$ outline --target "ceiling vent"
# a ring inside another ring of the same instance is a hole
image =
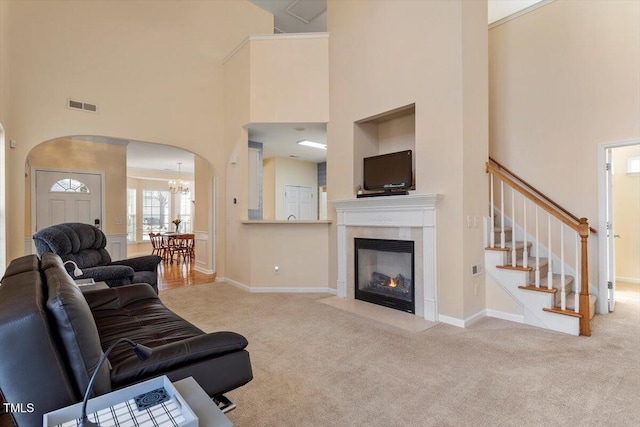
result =
[[[67,99],[67,108],[75,110],[80,110],[88,112],[97,113],[98,113],[98,108],[97,104],[93,104],[80,101],[71,99]]]
[[[308,24],[327,10],[326,2],[310,0],[296,0],[288,6],[285,10],[288,14],[301,21]]]

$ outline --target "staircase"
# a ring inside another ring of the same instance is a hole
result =
[[[486,170],[490,175],[491,201],[490,215],[485,252],[485,270],[523,309],[523,320],[526,324],[574,335],[590,335],[590,321],[594,314],[596,297],[588,293],[587,240],[590,230],[586,218],[579,219],[560,207],[537,190],[491,158]]]

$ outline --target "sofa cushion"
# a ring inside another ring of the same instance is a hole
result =
[[[65,270],[58,268],[48,268],[45,273],[48,290],[47,308],[55,320],[58,334],[66,353],[77,384],[82,394],[86,389],[91,377],[96,368],[100,358],[103,354],[97,328],[90,309],[82,293]],[[96,395],[111,392],[110,372],[107,364],[103,364],[94,383],[94,391]]]

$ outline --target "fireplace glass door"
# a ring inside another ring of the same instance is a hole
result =
[[[355,298],[365,301],[408,312],[415,314],[414,266],[414,241],[355,238]]]

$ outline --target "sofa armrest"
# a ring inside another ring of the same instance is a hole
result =
[[[160,256],[154,255],[147,255],[111,262],[113,263],[108,264],[112,266],[119,265],[123,265],[128,266],[132,268],[136,271],[156,271],[158,265],[162,259]]]
[[[83,274],[73,279],[77,279],[93,278],[97,282],[123,279],[127,278],[132,279],[135,272],[133,268],[123,265],[118,265],[114,266],[108,265],[109,266],[90,267],[82,269]]]
[[[83,294],[92,312],[95,311],[120,309],[131,303],[148,299],[158,299],[157,295],[151,286],[147,284],[132,284],[113,288],[85,291]]]
[[[119,364],[112,367],[111,377],[113,383],[127,383],[164,374],[168,371],[210,358],[212,359],[233,352],[243,350],[248,343],[245,337],[233,332],[224,331],[206,334],[152,348],[153,352],[148,359],[141,361],[133,354]]]

